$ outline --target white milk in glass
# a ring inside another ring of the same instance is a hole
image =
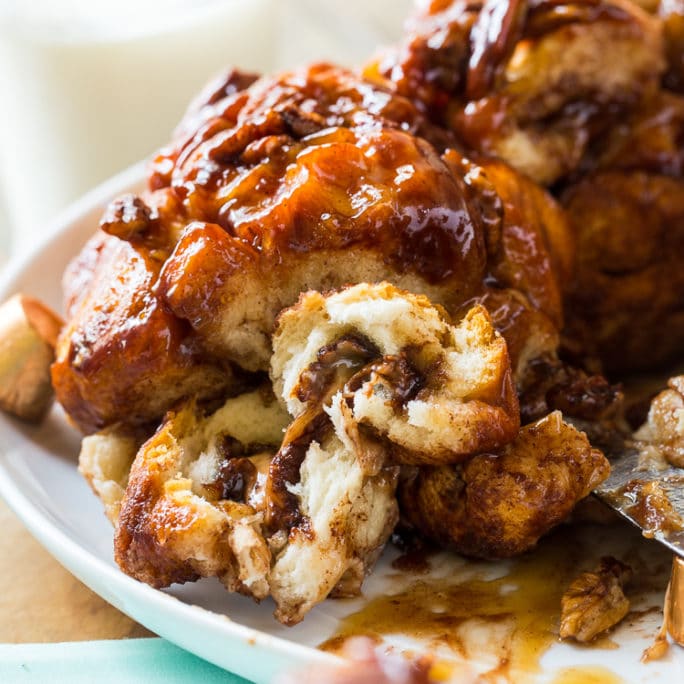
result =
[[[351,66],[365,63],[380,47],[393,44],[400,39],[405,21],[412,10],[415,0],[280,0],[277,7],[280,13],[281,39],[278,44],[278,65],[288,68],[315,60],[329,60]]]
[[[274,43],[273,0],[0,0],[0,172],[7,212],[12,225],[12,252],[28,248],[45,229],[45,222],[62,207],[105,178],[165,144],[190,99],[209,78],[228,64],[259,71],[272,71]]]

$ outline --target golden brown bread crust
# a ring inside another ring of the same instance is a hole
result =
[[[193,401],[186,402],[178,410],[169,412],[157,433],[139,448],[132,465],[116,522],[115,559],[126,573],[157,588],[210,576],[217,576],[228,589],[262,599],[268,592],[267,576],[270,568],[271,554],[261,529],[263,517],[259,507],[261,480],[256,473],[269,463],[287,417],[268,392],[257,390],[228,400],[216,413],[206,417]],[[231,481],[232,465],[242,463],[244,476]]]
[[[180,396],[219,393],[233,381],[224,367],[232,361],[250,371],[267,369],[275,316],[308,289],[325,290],[350,283],[389,281],[411,292],[423,293],[458,317],[475,301],[494,302],[494,315],[512,349],[516,383],[521,381],[529,358],[555,352],[562,317],[559,282],[567,270],[573,248],[562,212],[548,195],[499,161],[476,166],[451,149],[442,154],[450,136],[431,125],[410,101],[338,67],[317,64],[301,71],[263,79],[247,87],[252,78],[229,75],[193,107],[174,140],[150,165],[147,193],[115,199],[101,221],[110,238],[96,238],[74,262],[65,277],[69,321],[53,373],[58,399],[83,431],[92,431],[114,422],[138,423],[159,418]]]
[[[646,422],[634,433],[634,438],[641,451],[641,459],[656,464],[663,468],[668,464],[680,468],[684,468],[684,376],[680,375],[670,378],[668,382],[668,388],[659,393],[651,402]]]
[[[84,432],[89,433],[120,420],[130,424],[140,424],[156,419],[174,402],[191,394],[210,395],[219,392],[230,384],[233,378],[230,367],[208,361],[189,325],[169,313],[152,289],[161,265],[153,250],[135,246],[111,236],[100,234],[90,240],[65,278],[69,319],[58,340],[56,360],[52,368],[52,381],[60,402],[71,418]]]
[[[515,0],[475,2],[433,0],[419,9],[402,44],[366,69],[367,77],[394,81],[400,93],[418,101],[434,119],[452,129],[467,148],[502,158],[537,181],[548,186],[578,168],[588,144],[656,90],[664,67],[661,24],[628,0],[577,0],[569,2]]]
[[[230,357],[249,369],[266,368],[274,316],[307,289],[327,290],[351,282],[387,280],[409,290],[423,293],[453,312],[464,302],[483,294],[485,278],[496,287],[519,288],[528,299],[527,306],[544,314],[558,327],[562,318],[558,280],[568,267],[572,247],[563,215],[550,197],[501,163],[492,163],[485,189],[475,178],[476,167],[451,149],[441,159],[437,149],[409,132],[424,133],[424,119],[407,101],[339,69],[320,65],[301,72],[264,80],[237,96],[221,123],[204,126],[190,143],[179,144],[159,161],[166,173],[153,176],[154,187],[170,184],[182,197],[189,216],[203,219],[187,228],[165,266],[160,288],[173,312],[193,323],[213,352]]]
[[[384,443],[393,445],[388,461],[395,464],[428,465],[460,462],[474,453],[497,448],[514,439],[519,427],[519,410],[506,344],[493,327],[484,306],[473,306],[462,319],[453,323],[425,297],[402,291],[386,282],[373,285],[362,283],[324,296],[314,291],[303,294],[297,304],[281,313],[273,340],[275,352],[270,363],[275,392],[287,401],[289,412],[296,416],[309,409],[309,401],[336,377],[351,417],[370,434],[381,437]],[[341,371],[330,373],[337,368],[344,369],[349,377],[341,377]]]
[[[592,448],[585,435],[563,421],[560,412],[555,412],[537,422],[523,427],[516,439],[497,453],[476,455],[463,465],[421,469],[400,486],[400,504],[403,515],[419,532],[443,546],[452,548],[466,555],[494,559],[513,556],[532,548],[541,536],[566,518],[576,503],[607,477],[610,470],[609,463],[600,451]]]

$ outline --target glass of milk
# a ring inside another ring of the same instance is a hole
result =
[[[20,253],[32,246],[45,230],[46,223],[56,212],[104,179],[153,152],[168,141],[188,102],[215,73],[230,65],[259,72],[271,72],[294,67],[312,61],[329,60],[351,66],[365,62],[379,46],[396,41],[413,0],[0,0],[0,252]],[[11,226],[11,243],[7,237],[7,226]]]
[[[6,215],[3,225],[12,224],[11,249],[14,254],[30,247],[54,213],[105,178],[147,155],[166,142],[190,99],[212,75],[230,64],[251,70],[268,71],[273,69],[274,41],[273,0],[0,0],[0,180]]]
[[[280,68],[288,68],[308,62],[326,60],[351,66],[365,63],[379,48],[393,43],[399,39],[406,19],[412,10],[415,0],[279,0],[279,36],[286,37],[277,42],[278,53],[277,61]]]

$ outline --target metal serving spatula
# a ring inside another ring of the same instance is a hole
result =
[[[663,468],[654,463],[640,463],[639,450],[633,447],[628,447],[611,459],[611,475],[593,493],[623,517],[641,529],[646,537],[653,538],[667,547],[674,553],[684,559],[684,469],[671,467]]]
[[[633,447],[628,447],[611,460],[611,475],[594,491],[595,495],[623,517],[642,530],[643,534],[660,542],[674,553],[671,578],[667,593],[665,610],[665,625],[672,638],[680,645],[684,645],[684,469],[671,467],[665,468],[649,461],[640,459],[640,451]]]

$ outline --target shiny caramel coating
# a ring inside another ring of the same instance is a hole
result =
[[[471,203],[479,209],[486,232],[489,257],[489,285],[514,289],[524,294],[535,309],[547,315],[556,327],[561,328],[563,321],[561,284],[570,278],[574,268],[574,238],[564,211],[553,198],[538,185],[515,171],[503,161],[479,157],[470,162],[450,149],[443,157],[457,175],[463,175],[471,192]],[[492,237],[491,232],[497,232],[496,238]]]
[[[579,0],[563,3],[552,0],[516,0],[475,2],[435,0],[423,4],[410,24],[408,34],[399,46],[369,65],[365,74],[370,78],[391,80],[401,94],[416,100],[434,119],[453,131],[466,148],[501,158],[546,186],[577,170],[590,143],[656,91],[665,66],[661,23],[627,0]]]
[[[554,412],[537,422],[523,427],[516,439],[497,453],[477,455],[462,465],[423,469],[400,485],[400,505],[403,516],[417,531],[443,546],[452,548],[466,555],[490,559],[507,558],[531,549],[541,536],[565,519],[577,502],[607,477],[610,470],[609,463],[600,451],[592,448],[585,435],[563,421],[560,412]]]
[[[476,294],[485,274],[486,255],[482,232],[471,218],[462,181],[450,173],[434,149],[421,139],[396,129],[358,131],[340,127],[309,136],[305,143],[273,141],[283,158],[261,160],[252,169],[227,164],[228,188],[212,190],[212,199],[220,195],[223,205],[207,218],[215,223],[194,223],[184,232],[161,277],[161,291],[174,313],[191,321],[215,352],[229,355],[251,370],[266,367],[269,349],[268,340],[276,314],[308,289],[326,290],[349,282],[376,281],[385,277],[428,290],[439,285],[445,299],[462,301]],[[257,325],[262,336],[261,348],[249,349],[241,339],[231,340],[243,326]],[[245,356],[261,350],[261,358],[253,361]],[[198,199],[199,191],[191,196],[190,202]]]
[[[408,98],[397,95],[388,88],[375,85],[358,77],[355,73],[326,63],[318,63],[299,70],[261,79],[252,84],[252,76],[231,72],[223,76],[223,85],[210,84],[193,103],[179,126],[171,143],[160,151],[151,163],[148,184],[151,190],[172,186],[190,207],[195,196],[210,213],[209,194],[201,192],[227,185],[225,167],[243,161],[249,166],[282,160],[281,155],[274,155],[285,141],[295,142],[326,129],[345,128],[393,128],[419,135],[441,149],[453,144],[453,138],[445,131],[431,123]],[[225,202],[220,201],[212,206],[215,211]],[[266,184],[259,189],[268,193]]]
[[[438,129],[407,99],[342,68],[318,65],[253,82],[253,76],[229,72],[194,104],[170,144],[150,163],[147,192],[117,198],[104,214],[100,227],[112,237],[101,244],[119,245],[120,259],[95,257],[101,248],[87,247],[66,274],[69,327],[54,374],[58,398],[83,430],[92,431],[114,422],[135,423],[159,418],[182,395],[220,393],[230,382],[221,369],[232,362],[251,372],[268,368],[275,317],[307,290],[325,291],[351,283],[388,281],[408,291],[423,294],[458,318],[479,300],[489,306],[510,347],[515,381],[520,385],[529,359],[555,353],[562,316],[560,286],[571,266],[573,245],[563,212],[549,195],[501,161],[469,161],[453,148],[449,133]],[[145,300],[156,315],[130,325]],[[128,361],[131,334],[144,352]],[[169,351],[154,346],[168,327]],[[102,302],[115,313],[104,322]]]
[[[208,124],[180,151],[178,145],[154,166],[165,167],[165,175],[152,176],[156,187],[165,182],[182,198],[186,215],[200,219],[186,228],[163,270],[159,289],[172,311],[191,322],[214,353],[229,357],[250,370],[267,367],[274,316],[309,288],[323,291],[353,282],[386,280],[411,291],[424,294],[454,313],[464,302],[483,295],[485,279],[498,287],[522,290],[528,308],[546,315],[557,328],[562,318],[558,280],[573,250],[563,214],[548,195],[502,163],[491,163],[485,171],[492,179],[478,180],[478,167],[450,149],[443,155],[415,132],[427,135],[423,117],[408,101],[340,69],[321,65],[296,73],[263,80],[231,100],[221,124]],[[236,122],[227,130],[227,119]]]
[[[233,374],[229,367],[208,361],[189,325],[170,314],[152,289],[163,260],[152,250],[134,247],[127,242],[101,233],[90,240],[67,272],[65,279],[68,320],[57,341],[56,360],[52,367],[52,382],[60,402],[72,420],[87,434],[118,421],[136,425],[156,419],[174,402],[191,394],[211,395],[221,391],[232,382]]]
[[[454,172],[463,176],[470,192],[471,205],[480,213],[485,232],[489,258],[489,273],[485,287],[476,300],[488,309],[496,327],[506,339],[518,389],[524,389],[528,381],[528,365],[534,359],[555,354],[559,343],[559,331],[563,324],[562,283],[567,283],[573,273],[575,244],[566,214],[554,199],[539,186],[501,161],[479,157],[475,164],[449,149],[443,156]],[[465,309],[474,302],[466,302]]]

